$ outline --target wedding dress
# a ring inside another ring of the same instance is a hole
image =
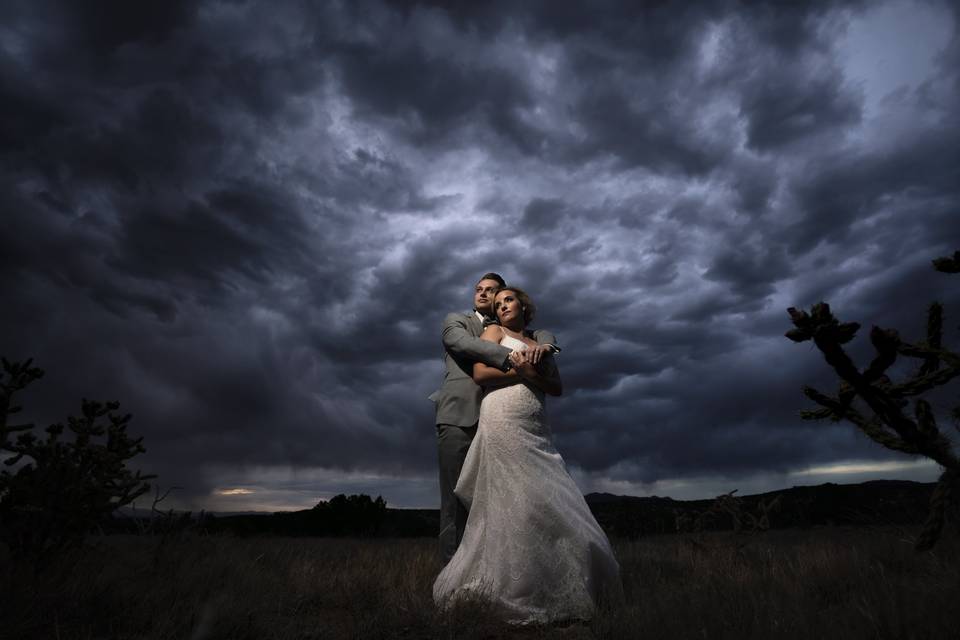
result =
[[[493,390],[483,398],[477,432],[468,452],[455,491],[470,511],[460,547],[433,584],[433,598],[441,607],[461,597],[474,597],[493,602],[501,608],[506,620],[517,623],[545,623],[560,620],[592,618],[599,596],[621,593],[619,567],[606,536],[597,523],[554,446],[545,412],[544,393],[530,385],[519,383]],[[528,345],[507,335],[500,343],[512,349],[524,349]]]

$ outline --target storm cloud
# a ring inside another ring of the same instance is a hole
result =
[[[787,309],[827,300],[841,319],[898,328],[909,340],[922,337],[925,306],[935,298],[946,304],[950,341],[956,339],[957,283],[931,269],[930,260],[960,249],[960,46],[957,9],[948,2],[886,3],[578,3],[366,2],[334,3],[166,2],[150,8],[123,2],[9,2],[0,12],[0,354],[15,361],[32,357],[48,374],[21,398],[31,419],[42,424],[65,419],[84,397],[120,400],[148,449],[139,462],[186,507],[229,510],[299,508],[339,492],[381,494],[395,506],[432,506],[436,499],[432,393],[442,379],[439,327],[447,311],[468,309],[476,278],[492,269],[529,291],[539,307],[537,323],[558,335],[566,395],[549,406],[558,447],[583,489],[695,497],[842,477],[853,462],[890,472],[892,457],[846,425],[802,423],[802,383],[832,389],[833,378],[816,350],[786,341]],[[930,478],[936,469],[906,465],[907,477]],[[852,347],[861,361],[871,355],[864,334]]]

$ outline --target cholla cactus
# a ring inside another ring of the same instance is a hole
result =
[[[141,438],[133,439],[126,433],[130,415],[116,415],[119,402],[102,403],[82,399],[82,416],[68,418],[67,427],[74,437],[62,439],[65,429],[63,423],[47,426],[45,438],[34,435],[32,424],[8,426],[8,417],[22,409],[12,404],[13,395],[43,375],[43,371],[30,366],[32,362],[12,363],[2,359],[3,371],[0,375],[0,450],[8,455],[3,463],[8,469],[0,470],[0,538],[12,548],[35,555],[79,543],[84,535],[119,507],[128,504],[149,489],[145,481],[153,477],[126,469],[126,461],[144,451]],[[109,424],[100,424],[105,416]]]
[[[917,550],[930,549],[939,538],[948,508],[956,505],[960,492],[960,461],[948,438],[941,433],[929,402],[919,397],[914,400],[912,417],[905,413],[912,398],[945,384],[960,374],[960,355],[942,347],[942,305],[934,301],[928,308],[927,340],[914,344],[903,341],[895,330],[873,327],[869,337],[878,354],[862,372],[857,368],[841,346],[853,338],[860,327],[858,323],[841,323],[832,315],[829,305],[822,302],[813,306],[809,314],[794,308],[787,309],[795,327],[784,335],[795,342],[812,340],[841,379],[836,393],[833,397],[805,385],[802,393],[820,405],[821,409],[800,411],[801,418],[809,420],[826,419],[851,421],[869,437],[885,447],[913,455],[923,455],[935,461],[944,468],[931,499],[929,517],[916,543]],[[885,374],[899,355],[921,359],[921,364],[914,376],[896,384]],[[947,273],[960,273],[960,250],[951,258],[942,258],[932,261],[936,270]],[[853,404],[858,396],[869,408],[870,414],[861,413]],[[959,407],[953,411],[955,417],[960,415]]]

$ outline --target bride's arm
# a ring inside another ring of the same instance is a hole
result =
[[[515,369],[511,369],[505,372],[477,360],[473,366],[473,380],[479,385],[489,387],[499,387],[517,383],[522,380]],[[503,334],[501,328],[497,325],[489,325],[483,332],[480,337],[483,340],[499,344]]]
[[[528,362],[519,365],[516,370],[523,379],[537,387],[548,395],[559,396],[562,394],[562,385],[557,366],[554,358],[552,354],[548,354],[541,362],[541,366],[538,367]]]

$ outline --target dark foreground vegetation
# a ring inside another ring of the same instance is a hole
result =
[[[919,529],[822,527],[808,530],[770,531],[754,536],[709,532],[612,540],[622,567],[626,601],[606,605],[591,623],[517,629],[501,624],[481,605],[469,604],[447,612],[436,610],[431,599],[432,581],[441,568],[433,539],[251,538],[185,532],[163,536],[101,536],[41,567],[0,547],[0,634],[3,638],[267,639],[344,638],[803,638],[953,638],[960,627],[960,545],[954,535],[942,540],[933,551],[918,553],[912,547]]]

